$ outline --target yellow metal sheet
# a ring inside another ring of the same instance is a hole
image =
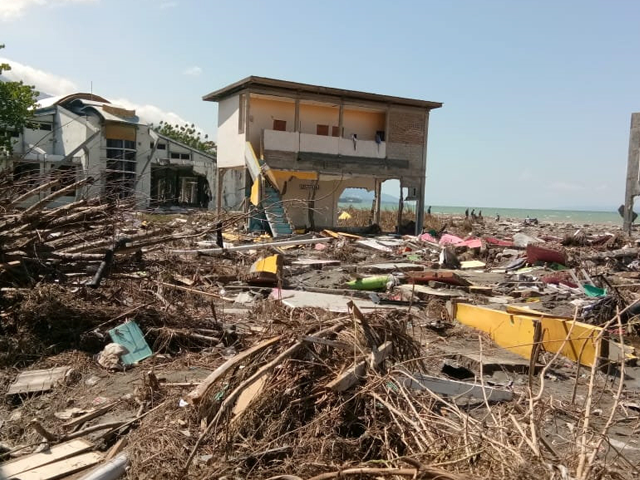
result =
[[[464,324],[488,333],[493,341],[500,346],[509,350],[525,358],[530,358],[532,351],[532,345],[535,327],[533,318],[528,317],[511,315],[507,313],[467,304],[458,304],[456,310],[456,320]]]
[[[258,206],[260,202],[260,178],[257,178],[253,183],[251,190],[250,202],[255,206]]]
[[[545,350],[554,353],[561,349],[560,353],[570,359],[588,366],[592,365],[596,360],[596,339],[601,329],[597,327],[576,321],[568,341],[562,346],[565,339],[568,335],[572,321],[563,319],[544,316],[534,316],[531,311],[524,315],[514,314],[467,304],[458,304],[456,310],[456,319],[462,323],[490,334],[493,341],[502,347],[526,358],[530,358],[532,350],[535,326],[535,322],[541,322],[543,334],[542,343]]]

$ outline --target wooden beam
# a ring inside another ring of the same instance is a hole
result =
[[[393,343],[391,341],[387,341],[379,347],[377,352],[372,352],[368,361],[364,360],[357,363],[339,375],[334,380],[327,384],[327,388],[337,392],[341,392],[347,390],[357,383],[365,376],[366,370],[368,364],[372,367],[377,366],[385,360],[392,351],[393,347]]]

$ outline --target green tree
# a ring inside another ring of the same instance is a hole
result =
[[[21,81],[0,81],[0,157],[12,153],[13,140],[12,135],[13,131],[21,132],[24,127],[28,125],[33,113],[37,100],[38,93],[33,86],[26,85]],[[10,65],[3,63],[0,66],[0,74],[11,69]],[[0,43],[0,50],[4,48]]]
[[[157,127],[151,126],[151,128],[160,134],[182,143],[210,155],[216,155],[216,143],[208,139],[208,135],[201,136],[203,135],[196,129],[194,124],[188,125],[189,124],[181,125],[173,125],[167,122],[161,121]]]

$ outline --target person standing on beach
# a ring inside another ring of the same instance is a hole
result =
[[[467,218],[468,220],[469,214],[469,210],[468,207],[465,211],[465,218]]]

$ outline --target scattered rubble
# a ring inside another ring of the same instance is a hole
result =
[[[135,213],[125,204],[84,202],[46,209],[53,198],[36,201],[25,211],[14,207],[30,196],[0,178],[4,210],[0,223],[0,378],[5,400],[0,408],[0,475],[9,478],[196,478],[368,478],[637,479],[640,453],[636,432],[640,426],[640,367],[636,366],[640,304],[640,250],[635,239],[602,227],[427,217],[428,231],[421,235],[366,235],[329,231],[278,240],[246,232],[244,213],[216,215],[195,211],[171,215]],[[343,221],[354,222],[359,216],[352,211]]]

